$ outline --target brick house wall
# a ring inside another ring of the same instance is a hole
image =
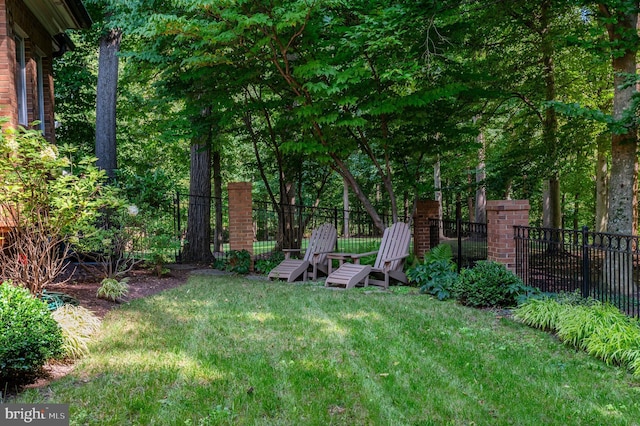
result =
[[[8,125],[14,127],[20,124],[27,124],[40,119],[40,105],[38,93],[37,57],[41,58],[42,72],[44,114],[44,125],[45,137],[52,142],[55,140],[53,74],[52,64],[53,46],[50,36],[44,27],[25,5],[21,0],[0,0],[0,76],[0,114],[8,119]],[[26,92],[26,107],[28,123],[19,123],[17,104],[16,77],[16,43],[14,38],[17,34],[24,39],[26,78],[25,82]]]
[[[29,125],[43,116],[44,136],[51,142],[55,142],[54,92],[53,73],[53,58],[58,52],[54,51],[61,45],[53,31],[63,31],[69,28],[88,28],[92,23],[80,0],[46,0],[30,1],[31,7],[39,11],[40,16],[36,16],[23,0],[0,0],[0,116],[7,119],[7,126]],[[26,123],[20,123],[18,103],[17,82],[16,36],[22,37],[24,44],[25,78],[24,84],[26,91]],[[64,28],[59,28],[60,15],[54,16],[47,14],[48,11],[68,11],[63,6],[70,7],[71,15],[67,14]],[[39,88],[38,60],[41,67],[41,92]],[[48,30],[46,24],[55,23],[54,30]],[[67,22],[77,22],[71,25]]]

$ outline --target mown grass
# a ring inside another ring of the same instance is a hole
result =
[[[183,287],[126,305],[105,317],[101,335],[72,374],[42,390],[26,390],[16,402],[70,403],[71,424],[120,425],[128,424],[181,425],[231,424],[236,425],[557,425],[584,424],[631,425],[640,422],[640,388],[625,371],[565,347],[552,336],[490,312],[461,307],[452,302],[440,302],[403,288],[389,292],[362,290],[334,291],[315,284],[293,284],[229,277],[194,276]]]

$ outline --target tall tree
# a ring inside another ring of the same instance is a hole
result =
[[[116,135],[116,109],[119,65],[118,54],[122,37],[122,30],[112,28],[107,30],[100,40],[96,108],[96,121],[95,152],[98,159],[97,166],[105,170],[110,179],[114,179],[117,166]]]
[[[638,159],[638,128],[635,121],[634,98],[637,94],[636,79],[637,58],[636,57],[639,39],[638,32],[638,14],[640,10],[640,1],[614,1],[598,3],[598,8],[611,43],[614,80],[613,117],[617,124],[611,138],[611,153],[612,163],[608,195],[608,232],[626,234],[633,234],[637,229],[636,218]]]

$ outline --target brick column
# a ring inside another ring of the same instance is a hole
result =
[[[431,249],[430,242],[431,236],[429,223],[429,219],[437,219],[439,212],[439,202],[434,200],[418,200],[416,207],[416,211],[413,218],[414,228],[413,236],[414,242],[414,255],[421,260],[425,253]]]
[[[516,242],[514,238],[514,226],[528,226],[530,205],[528,200],[491,200],[486,203],[487,223],[487,250],[488,260],[496,261],[503,264],[510,270],[515,273],[516,271]]]
[[[252,186],[251,182],[233,182],[228,184],[229,214],[229,232],[230,250],[246,250],[253,255],[253,239],[252,200]]]

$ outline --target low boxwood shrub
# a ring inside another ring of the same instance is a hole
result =
[[[458,276],[456,269],[456,265],[452,259],[451,245],[439,244],[424,255],[424,262],[407,271],[407,276],[410,283],[415,284],[420,287],[420,292],[436,296],[440,300],[444,300],[450,298],[452,288]]]
[[[6,282],[0,284],[0,383],[3,389],[6,384],[19,386],[33,382],[39,375],[42,367],[48,359],[54,358],[62,354],[63,339],[61,329],[53,318],[45,302],[32,296],[28,290]]]
[[[532,289],[524,285],[522,281],[517,275],[510,271],[503,265],[497,262],[491,261],[479,261],[473,268],[462,270],[452,288],[452,293],[459,302],[464,305],[474,307],[510,307],[515,306],[519,295],[531,292]]]

